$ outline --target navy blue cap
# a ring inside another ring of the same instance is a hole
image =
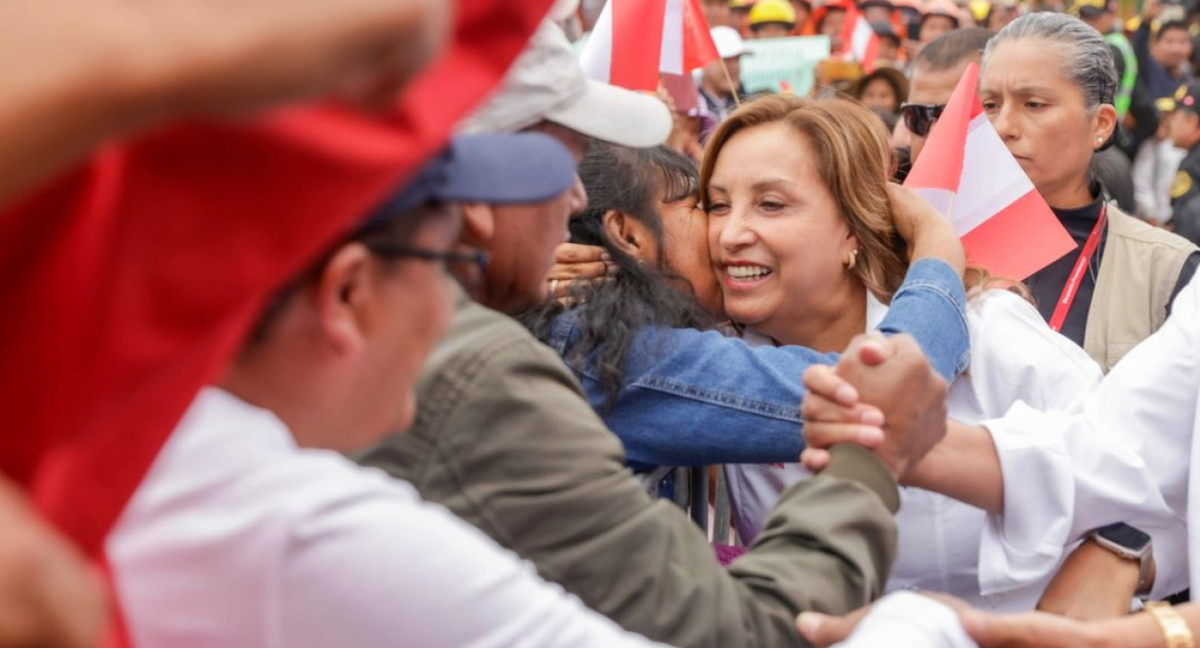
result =
[[[574,183],[576,176],[576,165],[571,153],[556,139],[542,133],[514,133],[510,134],[475,134],[455,136],[445,149],[425,164],[412,181],[373,212],[367,224],[379,223],[419,205],[431,202],[467,202],[513,204],[538,203],[558,196]]]

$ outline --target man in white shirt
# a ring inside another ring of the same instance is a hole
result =
[[[410,424],[414,411],[413,386],[423,361],[448,324],[452,304],[445,264],[487,261],[483,254],[453,248],[461,225],[458,202],[531,203],[560,200],[575,187],[574,165],[567,150],[548,136],[531,134],[460,137],[404,190],[373,213],[364,226],[298,278],[272,302],[221,382],[198,396],[131,501],[106,545],[131,638],[138,646],[396,646],[651,646],[591,611],[444,509],[423,502],[408,484],[356,466],[338,454]]]

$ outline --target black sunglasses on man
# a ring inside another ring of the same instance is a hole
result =
[[[901,104],[899,111],[904,121],[906,128],[913,134],[920,137],[926,137],[934,123],[938,120],[947,106],[943,104],[913,104],[905,102]]]

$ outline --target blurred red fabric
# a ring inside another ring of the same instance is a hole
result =
[[[454,126],[495,88],[550,6],[551,0],[459,0],[453,42],[430,68],[406,87],[392,116],[366,116],[333,106],[313,104],[278,110],[252,122],[214,122],[177,125],[107,146],[67,175],[0,212],[0,414],[0,470],[26,488],[41,513],[101,563],[104,538],[199,387],[216,379],[266,297],[353,225],[445,143]]]

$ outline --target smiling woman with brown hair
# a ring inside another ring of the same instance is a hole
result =
[[[886,130],[866,107],[848,100],[818,101],[779,96],[761,99],[743,107],[719,127],[710,142],[700,180],[701,197],[709,218],[709,250],[722,287],[726,315],[744,327],[746,341],[761,345],[801,345],[825,352],[838,352],[884,317],[908,265],[899,234],[907,225],[894,217],[886,197],[891,160]],[[1050,330],[1029,303],[1010,291],[989,289],[985,272],[968,273],[971,294],[966,313],[971,342],[970,366],[950,387],[949,412],[958,420],[980,421],[1001,414],[1017,401],[1036,402],[1047,408],[1063,408],[1100,381],[1100,370],[1079,348]],[[978,563],[985,516],[981,510],[928,491],[912,488],[901,491],[902,507],[897,515],[900,549],[888,588],[918,587],[949,592],[981,606],[1010,610],[1033,609],[1045,580],[997,595]],[[811,475],[799,465],[760,464],[726,466],[739,539],[749,544],[762,531],[766,513],[781,491]]]
[[[602,246],[615,270],[607,281],[575,285],[567,294],[571,299],[546,305],[524,318],[537,336],[563,355],[580,380],[589,401],[624,443],[629,464],[646,473],[660,466],[696,466],[733,462],[795,462],[804,447],[797,428],[803,391],[796,377],[806,365],[833,362],[833,355],[800,346],[751,348],[742,341],[705,328],[700,305],[712,316],[720,315],[722,296],[712,269],[706,215],[696,207],[697,170],[677,153],[650,149],[638,150],[593,144],[579,170],[590,199],[586,210],[571,220],[572,243]],[[892,246],[892,271],[878,273],[879,289],[895,299],[896,309],[877,324],[886,333],[908,333],[918,340],[942,375],[951,380],[965,363],[966,328],[961,313],[962,248],[952,227],[930,206],[908,190],[886,185],[886,178],[871,196],[871,208],[901,223],[907,247]]]

